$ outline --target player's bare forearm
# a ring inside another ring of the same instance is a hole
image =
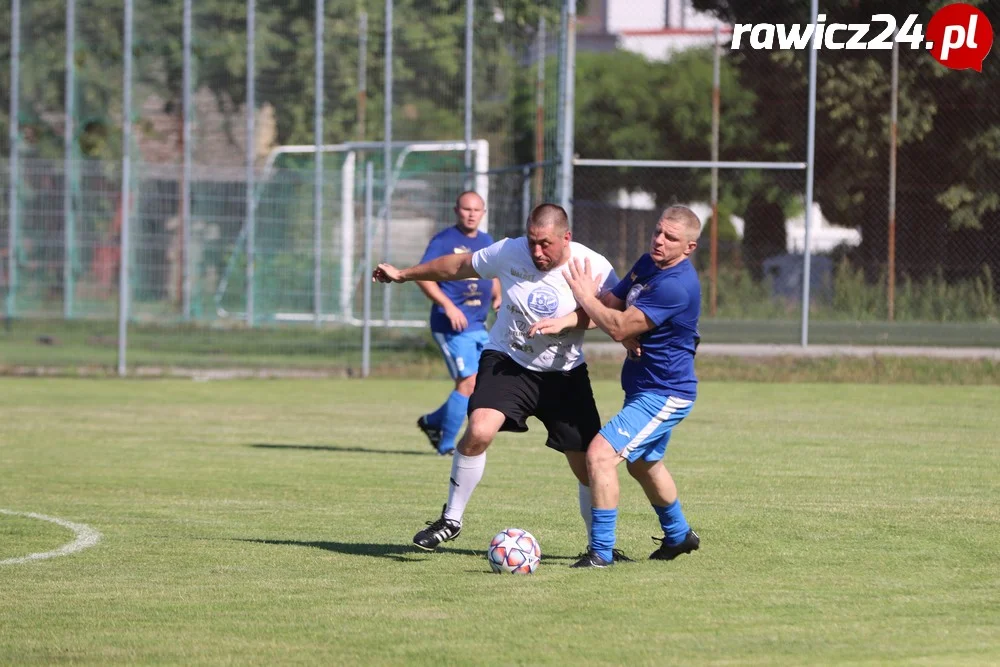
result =
[[[595,294],[584,295],[582,299],[578,298],[578,302],[589,318],[601,329],[617,342],[621,342],[636,337],[652,328],[653,324],[641,311],[633,307],[622,311],[606,306]]]
[[[626,303],[612,294],[598,295],[600,278],[593,275],[589,259],[585,259],[582,263],[577,258],[568,263],[563,275],[573,292],[578,304],[595,324],[617,342],[621,342],[651,329],[653,325],[641,311],[633,307],[622,310]]]
[[[565,328],[580,329],[595,329],[597,326],[586,313],[582,308],[580,308],[566,316],[566,317],[570,322],[570,325]]]
[[[579,308],[567,316],[569,324],[564,328],[569,329],[593,329],[597,328],[597,324],[587,315],[583,308]],[[620,311],[624,309],[624,301],[616,297],[609,291],[599,297],[599,301],[605,306],[613,310]]]
[[[435,281],[416,280],[415,282],[418,287],[431,301],[445,309],[455,305],[444,293]]]
[[[619,311],[613,310],[604,305],[597,296],[592,294],[586,296],[578,301],[584,316],[596,327],[601,329],[613,339],[620,342],[623,338],[616,337],[616,333],[621,330],[620,316],[623,314]]]
[[[472,255],[468,253],[463,253],[443,256],[415,266],[399,270],[398,275],[398,282],[419,281],[430,281],[439,282],[479,277],[472,265]]]
[[[598,297],[599,302],[604,306],[613,311],[623,311],[625,308],[625,301],[616,297],[610,290]],[[597,323],[592,320],[582,307],[576,311],[579,321],[576,328],[583,329],[593,329],[598,327]]]
[[[586,328],[590,321],[582,310],[579,309],[564,316],[555,318],[544,318],[534,323],[530,326],[527,334],[528,338],[532,338],[536,335],[554,335],[570,329],[579,329]]]
[[[401,271],[401,276],[404,281],[433,281],[438,282],[479,277],[472,266],[472,255],[468,253],[446,255],[430,261]]]

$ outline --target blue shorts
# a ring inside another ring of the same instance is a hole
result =
[[[695,401],[645,392],[628,396],[621,411],[617,414],[601,429],[600,433],[622,457],[631,462],[641,459],[649,462],[661,460],[665,453],[672,429],[688,415]]]
[[[488,333],[484,330],[476,330],[471,332],[449,333],[431,333],[443,356],[452,379],[466,378],[476,374],[478,370],[479,360],[484,347],[488,340]]]

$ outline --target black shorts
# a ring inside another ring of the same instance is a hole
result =
[[[475,388],[468,405],[469,414],[477,408],[491,408],[501,412],[507,417],[500,431],[525,432],[529,429],[525,423],[528,416],[535,416],[546,426],[548,433],[546,446],[561,452],[586,450],[590,442],[599,432],[601,424],[594,398],[586,363],[570,371],[541,372],[525,369],[504,353],[486,349],[481,355]]]

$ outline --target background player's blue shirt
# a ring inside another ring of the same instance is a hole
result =
[[[491,303],[492,279],[469,279],[467,280],[448,281],[437,283],[443,292],[465,315],[468,321],[467,331],[485,330],[485,324]],[[493,241],[489,234],[479,231],[475,237],[469,237],[458,230],[454,225],[436,234],[430,241],[420,263],[429,261],[445,255],[473,252],[492,245]],[[455,333],[442,307],[435,303],[431,306],[430,319],[431,332],[440,333]]]
[[[630,355],[623,365],[621,377],[622,386],[627,396],[642,392],[649,392],[691,400],[696,398],[697,380],[694,370],[695,349],[700,337],[698,326],[701,296],[699,279],[693,265],[686,259],[669,269],[658,269],[648,253],[643,255],[613,290],[614,295],[642,311],[656,326],[639,337],[641,355],[634,358]]]

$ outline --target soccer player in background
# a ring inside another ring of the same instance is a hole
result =
[[[460,535],[465,508],[484,473],[487,449],[499,431],[526,432],[526,417],[536,416],[547,428],[547,446],[563,453],[578,481],[580,511],[590,538],[591,501],[585,451],[601,425],[582,351],[583,329],[526,337],[532,325],[545,318],[560,318],[579,308],[562,272],[572,257],[585,261],[604,277],[590,282],[595,295],[606,292],[619,282],[608,259],[572,240],[565,209],[553,204],[541,204],[530,213],[525,237],[503,240],[472,254],[450,255],[404,270],[382,263],[372,273],[377,282],[438,281],[479,277],[500,279],[503,301],[479,364],[477,383],[469,404],[469,422],[452,462],[448,498],[440,517],[414,536],[413,545],[428,552]],[[619,552],[611,557],[624,560]]]
[[[466,416],[469,398],[475,386],[479,359],[488,337],[485,324],[491,305],[494,310],[500,308],[500,281],[470,277],[465,279],[437,282],[426,280],[415,281],[432,303],[429,323],[433,338],[441,352],[454,383],[454,389],[435,411],[418,417],[417,425],[440,455],[454,454],[456,440]],[[466,191],[459,195],[454,208],[457,223],[432,237],[420,262],[425,263],[442,256],[475,252],[492,244],[494,239],[488,234],[477,229],[486,211],[483,199],[475,191]]]
[[[603,300],[595,297],[596,282],[591,272],[601,272],[576,259],[568,265],[566,280],[587,317],[615,340],[622,342],[638,337],[638,347],[631,347],[623,366],[621,380],[625,396],[623,409],[603,427],[587,449],[587,465],[593,500],[590,550],[571,567],[606,567],[613,563],[619,493],[617,465],[626,460],[629,473],[639,482],[657,515],[664,534],[660,546],[649,558],[668,561],[699,548],[700,540],[683,515],[674,480],[662,462],[672,429],[690,413],[696,397],[697,381],[694,370],[694,355],[699,340],[700,282],[689,257],[697,245],[701,227],[698,217],[687,207],[671,206],[664,211],[653,233],[649,252],[640,258],[621,282]],[[532,332],[547,333],[576,325],[578,314],[570,314],[560,320],[537,322]]]

